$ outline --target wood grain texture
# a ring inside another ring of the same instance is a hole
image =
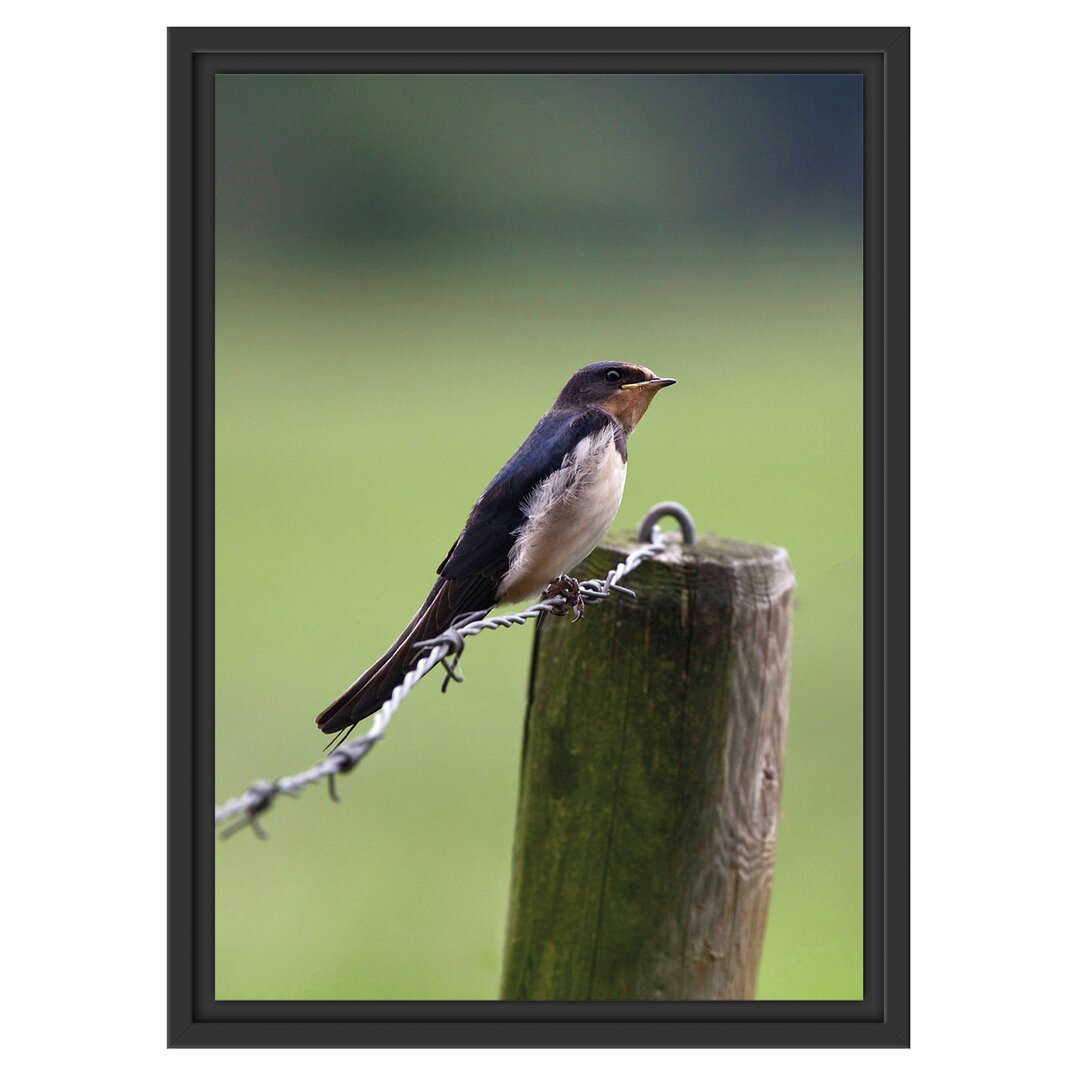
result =
[[[637,592],[589,609],[581,622],[548,617],[536,633],[527,713],[502,990],[503,999],[550,1000],[749,999],[754,993],[771,885],[787,722],[793,576],[786,553],[778,549],[708,538],[642,565],[626,583]],[[602,576],[625,555],[633,540],[622,536],[607,540],[575,573],[581,578]]]

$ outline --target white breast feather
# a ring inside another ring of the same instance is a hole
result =
[[[516,602],[540,592],[550,581],[571,569],[591,552],[610,527],[620,504],[625,481],[626,466],[615,444],[615,432],[609,425],[602,430],[581,440],[572,452],[565,456],[561,467],[539,484],[522,504],[525,521],[517,531],[517,538],[511,551],[509,568],[500,586],[500,601]]]

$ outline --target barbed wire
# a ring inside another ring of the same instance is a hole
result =
[[[519,612],[501,616],[474,618],[478,613],[470,613],[437,637],[419,643],[414,647],[425,650],[375,716],[371,728],[364,734],[339,745],[322,760],[303,772],[271,781],[257,781],[241,793],[215,808],[215,825],[233,822],[221,832],[225,839],[249,825],[260,839],[267,838],[258,818],[270,808],[277,795],[297,796],[302,789],[326,779],[332,800],[338,801],[334,777],[350,772],[384,736],[391,718],[405,697],[422,677],[442,663],[447,673],[443,685],[444,692],[450,681],[463,682],[457,668],[467,639],[483,631],[522,625],[547,613],[566,614],[572,607],[569,598],[560,595],[542,600]],[[578,592],[585,605],[599,604],[614,592],[636,595],[618,583],[642,563],[664,553],[673,541],[659,531],[657,523],[661,516],[674,516],[681,522],[683,543],[693,543],[693,523],[685,509],[677,504],[663,503],[652,508],[640,524],[638,536],[643,542],[604,577],[577,583]]]

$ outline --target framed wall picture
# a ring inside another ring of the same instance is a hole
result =
[[[618,1045],[900,1046],[908,1043],[908,31],[904,29],[176,29],[169,30],[170,442],[170,1043],[175,1046]]]

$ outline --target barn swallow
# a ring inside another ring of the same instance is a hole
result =
[[[481,617],[498,604],[518,602],[538,594],[563,595],[572,603],[574,582],[564,576],[593,550],[611,526],[620,504],[626,475],[627,439],[660,389],[676,382],[637,365],[597,363],[581,368],[567,382],[553,404],[476,501],[461,532],[437,570],[437,579],[426,600],[390,648],[315,720],[322,733],[343,732],[378,710],[417,660],[415,644],[438,636],[464,615]]]

